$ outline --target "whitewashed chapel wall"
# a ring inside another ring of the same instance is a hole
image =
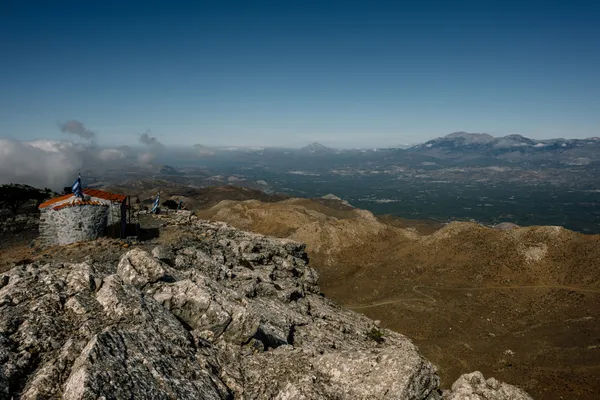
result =
[[[103,235],[106,229],[109,215],[108,206],[104,205],[82,205],[80,206],[68,207],[57,210],[50,208],[42,211],[39,226],[40,234],[39,239],[42,244],[49,245],[59,244],[62,245],[82,241],[95,239]]]

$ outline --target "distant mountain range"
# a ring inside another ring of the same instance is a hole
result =
[[[562,138],[550,139],[532,139],[516,134],[499,137],[495,137],[486,133],[470,133],[461,131],[451,133],[445,136],[430,140],[424,143],[414,145],[406,144],[400,144],[385,148],[336,148],[328,147],[318,142],[314,142],[299,148],[281,147],[210,147],[196,144],[193,149],[204,158],[215,156],[225,156],[232,153],[249,154],[275,154],[279,153],[303,155],[344,155],[356,153],[399,150],[431,156],[437,158],[460,158],[469,154],[480,156],[498,156],[509,153],[534,154],[566,153],[573,157],[584,157],[592,155],[594,159],[600,155],[600,137],[594,137],[583,139],[566,139]]]
[[[488,134],[482,133],[455,132],[443,137],[434,139],[410,148],[407,151],[442,159],[473,158],[490,157],[512,161],[523,161],[527,159],[533,161],[546,159],[576,165],[586,165],[592,162],[600,161],[600,138],[596,137],[584,139],[565,139],[561,138],[540,140],[527,138],[516,134],[496,138]]]
[[[298,149],[287,149],[288,154],[295,154],[300,157],[305,156],[326,156],[331,158],[340,157],[351,161],[347,158],[361,157],[357,162],[366,160],[359,154],[370,153],[371,161],[395,159],[404,162],[439,162],[463,165],[468,164],[484,165],[492,163],[506,164],[523,163],[530,164],[547,165],[551,164],[573,166],[586,166],[591,164],[600,163],[600,138],[594,137],[583,139],[533,139],[515,134],[499,137],[495,137],[486,133],[455,132],[445,136],[412,146],[400,146],[384,149],[333,149],[316,142]]]
[[[300,148],[262,147],[217,148],[198,145],[193,148],[194,154],[184,149],[159,155],[151,165],[125,164],[128,160],[82,170],[87,187],[99,187],[146,179],[165,181],[169,183],[198,187],[229,184],[273,192],[284,192],[302,196],[309,193],[313,195],[329,193],[332,186],[351,180],[358,199],[384,188],[398,188],[398,182],[444,182],[461,183],[486,182],[534,185],[547,184],[586,190],[596,190],[600,185],[600,138],[574,139],[533,139],[518,135],[497,137],[484,133],[455,132],[408,148],[335,149],[316,142]],[[313,192],[314,187],[328,181],[326,192]]]

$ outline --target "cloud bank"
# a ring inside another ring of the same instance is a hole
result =
[[[84,148],[73,143],[44,140],[32,142],[21,142],[10,139],[0,139],[0,183],[21,183],[41,188],[49,187],[55,190],[61,189],[76,176],[78,170],[82,167],[86,152]]]
[[[100,171],[104,168],[114,167],[117,163],[124,164],[130,159],[135,160],[136,154],[132,149],[125,147],[100,149],[92,145],[78,143],[48,140],[41,140],[29,142],[22,142],[12,139],[0,138],[0,184],[11,183],[27,184],[41,189],[47,187],[59,192],[66,186],[70,185],[77,176],[78,172],[88,170]]]
[[[117,167],[149,167],[153,163],[159,161],[166,162],[170,160],[191,160],[208,156],[214,155],[214,150],[201,145],[183,148],[168,148],[148,131],[139,135],[139,141],[143,146],[136,147],[123,146],[112,148],[104,148],[96,146],[93,142],[79,142],[47,140],[41,140],[26,142],[5,138],[0,138],[0,184],[9,183],[20,183],[42,188],[47,187],[60,192],[65,186],[70,185],[76,177],[78,172],[93,171],[101,174],[104,169],[111,169]],[[95,138],[96,133],[88,129],[79,121],[72,120],[60,125],[61,131],[87,139]]]

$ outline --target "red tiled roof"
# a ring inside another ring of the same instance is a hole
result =
[[[84,188],[83,193],[92,197],[94,197],[121,203],[125,200],[126,200],[127,196],[103,191],[95,189],[85,189]]]
[[[72,194],[67,194],[69,195],[65,195],[48,200],[40,204],[38,207],[40,209],[46,208],[52,205],[53,204],[66,200],[73,196]]]
[[[78,201],[65,203],[55,207],[52,209],[57,211],[65,208],[72,207],[88,205],[102,206],[104,204],[98,201],[84,200],[80,200]]]
[[[124,201],[127,196],[103,191],[95,189],[83,189],[83,194],[93,197],[120,203]],[[60,202],[68,199],[72,197],[72,194],[68,194],[51,199],[39,205],[38,209],[43,209]]]

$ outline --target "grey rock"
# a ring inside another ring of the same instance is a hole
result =
[[[160,217],[170,230],[178,230],[181,243],[149,253],[140,249],[132,249],[117,262],[63,264],[49,259],[46,264],[30,263],[14,267],[4,275],[0,296],[0,398],[18,397],[24,399],[55,398],[75,399],[124,398],[149,399],[330,399],[440,399],[439,380],[435,367],[421,355],[415,345],[401,334],[381,329],[384,339],[380,344],[372,340],[367,333],[377,325],[364,316],[342,308],[320,295],[316,272],[310,267],[302,244],[239,231],[224,224],[201,221],[194,216],[174,214],[168,218]],[[481,378],[481,382],[472,379],[460,381],[447,396],[473,395],[479,391],[491,399],[504,399],[514,387]],[[91,260],[109,260],[96,254]],[[111,251],[99,245],[96,252]]]
[[[136,248],[123,255],[117,267],[117,274],[122,278],[124,282],[140,287],[150,283],[155,282],[165,275],[165,271],[161,262],[143,250]]]
[[[67,400],[107,398],[188,399],[225,399],[228,395],[228,390],[223,383],[219,382],[217,377],[197,365],[198,360],[192,346],[179,346],[166,343],[164,337],[155,331],[142,328],[138,330],[108,330],[95,335],[86,346],[74,363],[64,388],[63,398]],[[179,339],[185,341],[184,332],[173,332],[180,335]],[[170,353],[175,350],[175,354]]]
[[[477,371],[471,373],[462,375],[452,386],[451,391],[445,392],[443,398],[445,400],[532,400],[532,398],[524,391],[514,386],[500,382],[493,378],[485,379],[481,372]]]
[[[70,270],[66,277],[67,285],[73,294],[85,290],[95,290],[96,286],[96,282],[94,276],[94,270],[89,264],[85,263],[75,264],[71,265]]]
[[[29,231],[37,228],[39,223],[40,217],[38,213],[20,214],[14,215],[8,210],[4,209],[0,209],[0,233],[6,233],[17,234],[23,231]]]
[[[166,246],[156,246],[152,251],[152,256],[164,262],[169,265],[173,265],[175,261],[175,256],[174,252],[168,247]]]

